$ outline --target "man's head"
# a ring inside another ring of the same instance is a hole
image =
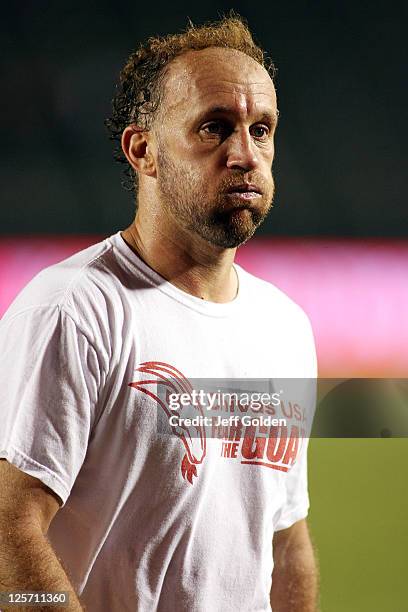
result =
[[[151,39],[130,58],[122,73],[122,90],[114,102],[115,116],[110,123],[116,130],[115,136],[121,139],[122,151],[139,185],[139,208],[146,201],[159,203],[163,213],[171,217],[184,229],[199,235],[208,242],[224,248],[237,246],[250,237],[269,211],[273,196],[273,182],[271,169],[274,153],[273,138],[277,120],[276,96],[272,80],[274,67],[265,68],[262,51],[253,43],[250,33],[238,17],[230,17],[214,24],[197,28],[190,27],[185,33],[164,38]]]

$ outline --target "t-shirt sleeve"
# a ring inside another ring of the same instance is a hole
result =
[[[288,381],[288,389],[293,391],[301,406],[303,406],[303,419],[301,427],[298,431],[299,439],[299,449],[296,461],[291,467],[288,472],[282,475],[284,483],[284,502],[277,520],[275,524],[275,531],[285,529],[307,516],[310,504],[308,490],[308,460],[307,462],[309,442],[315,410],[316,400],[317,378],[313,378],[293,379]]]
[[[97,352],[69,315],[58,306],[35,307],[5,318],[0,323],[0,458],[4,458],[24,472],[37,478],[55,492],[65,504],[85,457],[89,438],[96,412],[101,373]]]
[[[303,438],[301,443],[302,445],[299,452],[299,456],[296,462],[289,471],[289,472],[283,475],[285,494],[285,500],[274,527],[275,531],[285,529],[307,516],[309,508],[308,482],[307,475],[307,456],[308,438]]]

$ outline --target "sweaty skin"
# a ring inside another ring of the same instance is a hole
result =
[[[232,266],[237,246],[249,238],[268,213],[274,193],[272,166],[274,155],[274,133],[278,116],[275,88],[266,70],[245,54],[231,49],[210,48],[200,51],[191,51],[178,58],[169,66],[161,109],[150,132],[140,132],[131,126],[125,130],[122,141],[124,151],[139,176],[138,210],[135,221],[121,234],[150,266],[177,286],[194,295],[216,302],[228,302],[236,296],[237,282]],[[258,193],[237,194],[227,193],[235,184],[255,184]]]

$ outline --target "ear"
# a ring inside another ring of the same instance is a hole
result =
[[[142,174],[153,177],[156,177],[156,166],[154,157],[149,150],[150,132],[144,130],[135,125],[129,125],[124,130],[122,134],[121,144],[123,152],[132,168],[140,174]]]

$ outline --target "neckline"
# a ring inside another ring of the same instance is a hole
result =
[[[233,300],[223,303],[213,302],[199,298],[181,289],[173,284],[147,265],[130,246],[126,243],[120,230],[108,238],[108,239],[117,249],[125,260],[128,267],[135,268],[154,286],[160,291],[184,306],[203,314],[210,316],[228,316],[234,312],[241,303],[243,298],[243,271],[241,267],[234,262],[233,266],[237,275],[238,283],[238,289],[237,294]]]

